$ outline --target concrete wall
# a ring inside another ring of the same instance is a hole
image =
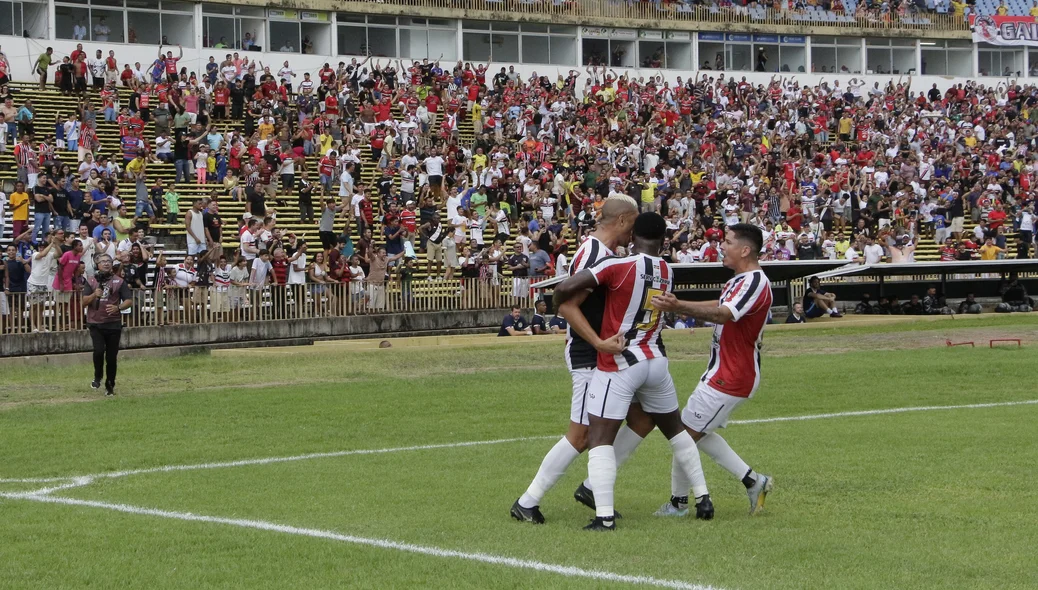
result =
[[[465,329],[484,329],[498,326],[509,310],[476,310],[472,311],[452,311],[424,314],[394,314],[324,318],[294,321],[275,321],[166,326],[158,327],[128,328],[123,331],[122,348],[127,349],[277,340],[410,333]],[[28,356],[82,352],[92,350],[88,332],[6,335],[0,338],[0,357]]]

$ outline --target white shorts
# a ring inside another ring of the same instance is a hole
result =
[[[586,369],[574,369],[570,371],[572,382],[571,422],[576,424],[589,425],[587,409],[588,393],[591,381],[595,371],[594,369],[588,368]]]
[[[726,426],[731,414],[738,406],[749,398],[732,396],[719,391],[704,382],[700,382],[689,399],[682,413],[682,422],[688,427],[697,432],[705,434]]]
[[[588,414],[607,419],[622,420],[626,418],[630,406],[636,399],[646,412],[652,414],[664,414],[676,411],[679,407],[674,383],[669,372],[669,363],[666,357],[641,361],[627,368],[614,372],[595,370],[588,391],[587,410]]]
[[[192,243],[188,242],[187,253],[192,256],[196,256],[206,251],[207,248],[205,243]]]
[[[951,233],[963,233],[964,217],[956,217],[952,219],[948,229]]]

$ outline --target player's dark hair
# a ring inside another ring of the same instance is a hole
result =
[[[747,242],[752,246],[754,255],[758,255],[763,247],[763,233],[757,226],[745,223],[738,223],[728,227],[728,230],[738,239]]]
[[[636,218],[633,229],[633,236],[651,241],[658,241],[664,238],[666,231],[666,222],[662,216],[654,212],[643,212]]]

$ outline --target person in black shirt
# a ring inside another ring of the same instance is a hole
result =
[[[298,198],[298,205],[300,216],[300,221],[304,223],[314,223],[314,212],[312,198],[314,187],[308,178],[308,173],[305,169],[302,174],[297,192]]]
[[[219,212],[219,206],[217,200],[211,200],[208,206],[203,212],[203,226],[206,239],[211,249],[216,251],[214,259],[222,255],[222,232],[223,222]]]
[[[806,318],[804,314],[804,310],[802,304],[798,302],[794,304],[793,309],[784,322],[787,324],[800,323],[806,323]]]
[[[535,313],[531,321],[530,327],[531,327],[534,335],[542,335],[551,333],[548,329],[544,315],[546,312],[546,303],[542,300],[538,300],[535,305]]]
[[[506,336],[517,336],[532,335],[532,331],[528,325],[525,319],[521,317],[521,311],[519,307],[513,307],[509,315],[505,316],[498,334],[499,337]]]

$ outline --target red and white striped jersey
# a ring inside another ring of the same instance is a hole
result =
[[[605,287],[607,291],[604,316],[599,334],[602,338],[608,338],[622,332],[627,340],[627,347],[620,354],[612,355],[599,352],[597,358],[598,370],[614,372],[645,360],[666,356],[661,336],[663,325],[660,320],[660,312],[651,303],[651,297],[672,291],[672,275],[668,264],[660,258],[639,254],[624,258],[608,257],[590,269],[600,286]]]
[[[715,326],[707,369],[700,380],[717,390],[736,397],[751,397],[759,385],[760,377],[760,350],[763,333],[773,299],[770,281],[761,269],[738,274],[726,283],[718,304],[729,308],[734,316],[731,320]]]
[[[597,352],[594,347],[573,331],[571,327],[567,327],[567,339],[565,353],[567,365],[570,370],[577,369],[594,369],[597,364]],[[613,255],[612,251],[601,241],[593,236],[589,236],[580,246],[575,253],[570,268],[570,275],[574,275],[581,270],[589,269],[602,259]],[[604,311],[606,289],[599,287],[590,292],[580,307],[581,311],[596,334],[600,330]]]

